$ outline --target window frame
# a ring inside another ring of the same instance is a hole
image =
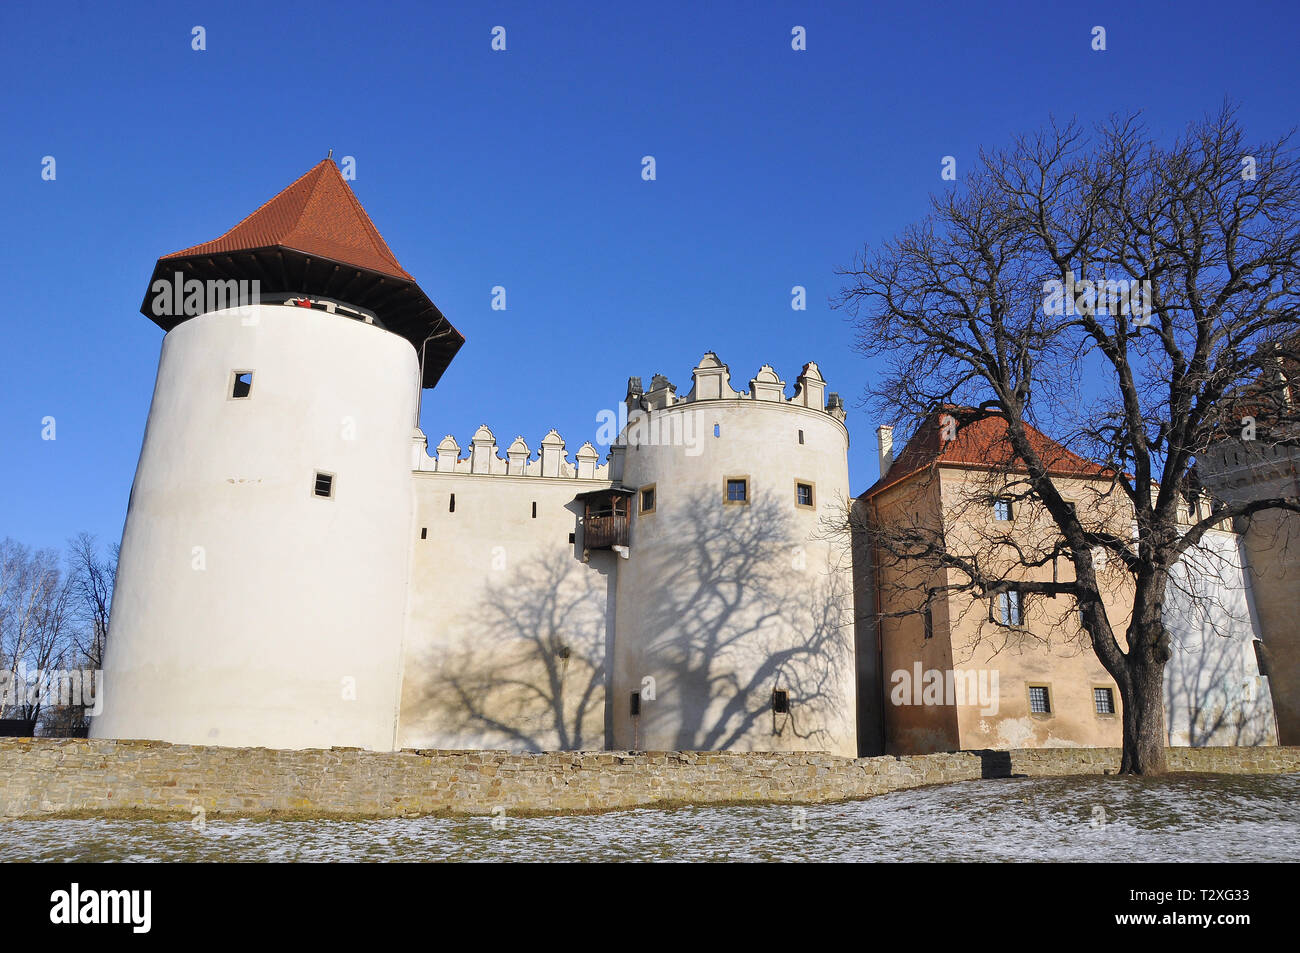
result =
[[[1030,717],[1039,718],[1050,718],[1055,714],[1050,683],[1034,682],[1036,683],[1026,683],[1026,693],[1027,709]],[[1044,693],[1046,711],[1034,711],[1033,689],[1041,689]]]
[[[315,499],[328,500],[332,501],[336,499],[337,482],[336,481],[337,474],[329,471],[314,470],[314,476],[311,485],[311,496]],[[329,494],[322,494],[318,492],[318,485],[322,477],[329,477]]]
[[[1114,718],[1118,715],[1116,700],[1116,692],[1114,687],[1110,685],[1100,684],[1093,684],[1092,689],[1094,712],[1097,717],[1104,718]],[[1103,691],[1108,692],[1110,711],[1104,712],[1097,709],[1097,691]]]
[[[638,515],[643,516],[652,514],[657,511],[657,483],[651,483],[638,488]],[[645,505],[645,495],[648,491],[651,495],[651,505],[647,508]]]
[[[794,479],[795,496],[795,505],[797,509],[812,510],[816,510],[816,485],[814,481],[797,478]],[[802,503],[799,499],[799,492],[800,488],[806,486],[809,490],[810,503]]]
[[[751,487],[749,475],[729,475],[723,477],[723,499],[725,505],[748,506],[751,501]],[[744,499],[734,500],[730,498],[730,486],[731,482],[743,482],[745,487]]]
[[[992,505],[993,520],[997,522],[1013,523],[1015,519],[1015,508],[1013,499],[1005,496],[994,497]],[[1004,518],[999,515],[999,506],[1006,506],[1006,511],[1008,515]]]
[[[999,625],[1008,628],[1024,628],[1025,606],[1024,594],[1020,589],[1012,588],[999,593],[994,597],[995,615],[994,621]],[[1015,611],[1015,619],[1009,618],[1013,614],[1009,611],[1014,600]],[[1008,618],[1004,619],[1003,603],[1005,597],[1007,610],[1005,614]]]
[[[250,368],[237,368],[231,370],[228,380],[226,395],[227,400],[237,401],[250,400],[255,377],[255,370]],[[247,374],[249,378],[248,385],[248,393],[238,397],[234,392],[240,376]]]

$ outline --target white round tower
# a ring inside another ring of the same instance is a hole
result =
[[[281,748],[352,746],[390,751],[394,746],[413,511],[409,456],[419,390],[446,366],[423,367],[412,337],[392,329],[411,316],[423,293],[389,269],[379,274],[360,243],[374,241],[391,257],[331,162],[309,172],[308,197],[292,209],[274,208],[283,197],[300,198],[302,179],[221,239],[159,261],[146,312],[168,326],[124,531],[105,664],[104,709],[92,722],[93,737],[154,739],[180,743]],[[297,289],[260,287],[261,304],[211,310],[211,282],[236,273],[274,275],[277,262]],[[250,251],[239,232],[269,209],[282,220],[268,250],[265,219]],[[293,232],[330,235],[335,253],[360,260],[353,266],[326,259]],[[387,311],[366,290],[386,283]],[[172,293],[168,272],[195,294]],[[203,272],[203,262],[225,267],[224,276]],[[175,313],[178,300],[200,314]],[[442,354],[460,337],[436,342]]]
[[[710,351],[694,370],[694,388],[684,399],[660,376],[642,393],[637,380],[629,389],[629,420],[621,438],[622,484],[634,490],[630,545],[618,576],[616,664],[614,678],[615,745],[644,750],[818,750],[856,756],[855,684],[851,574],[843,540],[827,531],[838,508],[848,503],[847,431],[838,397],[826,405],[825,384],[815,364],[806,365],[791,399],[771,366],[760,369],[746,394],[731,389],[728,368]]]

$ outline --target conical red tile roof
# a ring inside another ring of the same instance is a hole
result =
[[[371,311],[379,326],[408,340],[421,357],[423,387],[434,386],[465,340],[398,262],[332,160],[327,157],[217,239],[163,256],[156,264],[140,311],[166,331],[197,315],[174,312],[173,303],[182,297],[177,289],[192,281],[256,281],[263,300],[282,300],[287,295],[337,300]]]
[[[164,256],[163,260],[280,246],[411,281],[413,277],[402,268],[331,159],[325,159],[217,239]]]

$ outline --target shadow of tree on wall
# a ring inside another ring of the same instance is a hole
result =
[[[1248,746],[1274,744],[1273,713],[1267,683],[1250,675],[1242,663],[1242,655],[1250,646],[1220,633],[1204,632],[1198,635],[1174,635],[1174,654],[1166,666],[1164,686],[1168,744],[1198,747],[1215,745]]]
[[[637,624],[643,636],[638,677],[653,676],[658,698],[643,705],[643,731],[648,738],[671,737],[673,747],[684,750],[766,747],[827,747],[850,739],[854,720],[851,583],[841,561],[828,556],[825,545],[809,545],[813,535],[797,528],[790,512],[774,498],[759,496],[748,505],[724,505],[711,494],[698,493],[676,508],[661,500],[661,514],[673,519],[673,546],[657,543],[650,571],[641,570],[640,580],[649,580],[643,603],[651,608]],[[775,714],[771,701],[774,688],[789,691],[789,714]]]
[[[531,751],[603,748],[605,738],[607,622],[606,602],[607,576],[575,558],[571,547],[559,547],[508,570],[502,582],[488,582],[472,609],[449,621],[447,632],[455,635],[454,644],[433,644],[417,654],[418,672],[408,662],[402,705],[404,745],[414,737],[436,738],[440,747],[499,748]]]

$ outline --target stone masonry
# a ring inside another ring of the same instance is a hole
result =
[[[983,778],[1115,773],[1121,756],[1118,749],[1048,748],[853,759],[818,753],[671,752],[578,752],[522,754],[493,751],[404,750],[388,753],[343,748],[292,750],[175,745],[161,742],[84,739],[0,738],[0,817],[32,818],[49,815],[147,812],[190,816],[200,806],[208,815],[265,816],[273,814],[374,817],[426,814],[488,814],[497,806],[513,814],[585,812],[681,804],[776,803],[807,804],[862,798],[897,790]],[[1169,765],[1172,771],[1226,774],[1300,772],[1300,747],[1170,748]]]

